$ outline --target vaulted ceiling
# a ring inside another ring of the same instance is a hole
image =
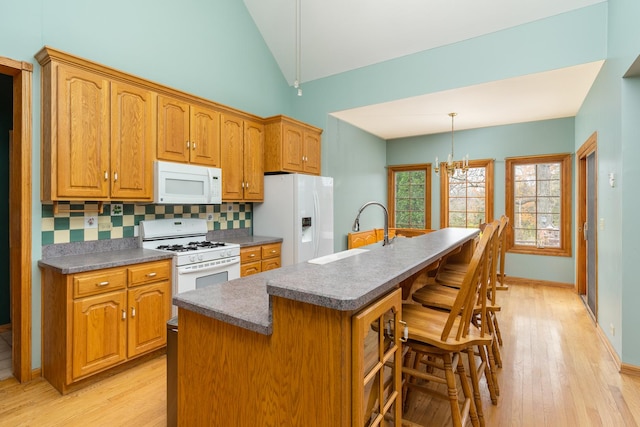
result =
[[[541,0],[522,2],[510,0],[458,0],[454,1],[432,0],[314,0],[296,0],[243,0],[252,17],[288,82],[292,85],[298,75],[301,83],[333,75],[516,26],[598,3],[603,0]],[[384,139],[444,132],[452,127],[448,112],[457,111],[456,130],[575,116],[602,65],[601,61],[558,70],[451,90],[333,113],[337,117]],[[297,22],[300,34],[300,60],[299,73],[296,60]]]

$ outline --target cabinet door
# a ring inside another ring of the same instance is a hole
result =
[[[189,151],[188,147],[189,139],[189,116],[190,112],[188,103],[174,98],[158,95],[158,102],[157,129],[157,158],[163,160],[182,162],[189,162]]]
[[[222,184],[223,188],[222,195],[222,200],[243,200],[244,189],[243,162],[244,126],[242,118],[236,116],[225,114],[221,114],[221,154],[222,176]]]
[[[245,184],[244,193],[244,200],[255,201],[262,201],[264,198],[264,126],[258,123],[249,121],[245,121],[244,126],[244,154],[243,158],[244,180]]]
[[[212,109],[201,107],[191,106],[190,111],[190,162],[210,167],[220,167],[220,113]]]
[[[128,290],[128,358],[162,347],[166,344],[166,323],[171,316],[171,288],[169,280],[142,286]]]
[[[152,200],[153,194],[153,146],[156,140],[155,127],[155,111],[154,106],[155,94],[147,90],[128,84],[112,81],[111,88],[111,198],[118,200]]]
[[[73,321],[72,376],[74,380],[115,365],[125,360],[126,356],[126,319],[125,304],[126,295],[124,290],[120,291],[75,300],[73,304]]]
[[[352,325],[352,426],[387,425],[401,426],[401,383],[402,355],[400,343],[401,289],[397,289],[352,317]]]
[[[304,132],[304,150],[303,148],[304,156],[304,171],[311,174],[319,175],[321,168],[321,142],[320,135],[312,132]]]
[[[283,124],[283,138],[282,143],[283,145],[282,150],[283,164],[282,166],[284,170],[293,171],[303,171],[303,130],[299,127],[286,124]]]
[[[92,200],[108,199],[109,195],[109,146],[110,142],[109,91],[109,80],[93,73],[64,66],[58,66],[57,83],[57,172],[57,199],[81,198]]]

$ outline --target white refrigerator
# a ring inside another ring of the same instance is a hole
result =
[[[333,178],[301,174],[280,174],[264,176],[264,203],[253,203],[253,235],[283,237],[281,256],[282,267],[333,253]]]

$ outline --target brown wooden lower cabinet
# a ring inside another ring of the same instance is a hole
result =
[[[281,267],[281,243],[272,243],[270,244],[252,246],[241,248],[241,277],[243,277],[269,270],[279,268]]]
[[[183,308],[179,308],[180,328],[178,371],[178,422],[180,426],[209,425],[236,425],[365,426],[372,419],[385,417],[386,425],[400,426],[400,393],[401,349],[398,336],[385,335],[384,323],[390,319],[394,328],[398,327],[401,304],[401,290],[396,289],[359,312],[347,312],[272,296],[271,301],[273,326],[271,335],[263,335]]]
[[[77,382],[166,345],[166,323],[171,314],[171,260],[164,260],[127,266],[66,275],[44,267],[42,275],[43,375],[58,391],[64,394]]]

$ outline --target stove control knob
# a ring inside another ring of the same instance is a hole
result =
[[[202,261],[203,259],[203,255],[201,254],[200,253],[197,257],[199,261]]]
[[[196,260],[196,259],[195,255],[190,255],[189,258],[190,262],[195,262]]]
[[[231,256],[231,250],[227,250],[226,252],[226,256],[229,257]]]

